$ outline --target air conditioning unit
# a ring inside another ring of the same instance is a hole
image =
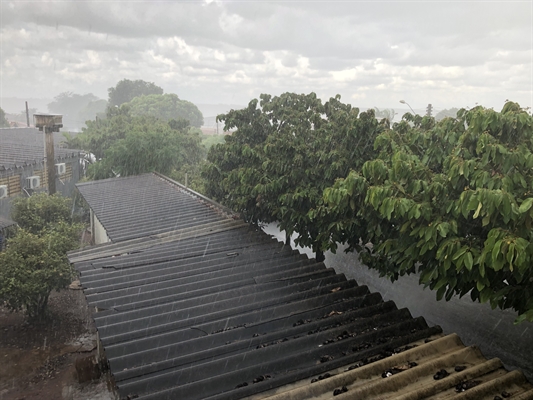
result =
[[[8,189],[7,185],[0,185],[0,199],[2,199],[8,197]]]
[[[38,176],[30,176],[26,178],[26,184],[27,188],[31,189],[35,189],[40,187],[40,177]]]
[[[58,175],[62,175],[66,173],[66,164],[64,163],[57,163],[59,164],[55,164],[56,168],[56,174]]]

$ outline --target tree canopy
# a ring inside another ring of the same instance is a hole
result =
[[[48,104],[48,108],[49,112],[63,115],[63,125],[67,128],[81,128],[84,124],[86,116],[84,111],[88,107],[90,103],[98,101],[98,97],[90,93],[82,95],[71,92],[63,92],[56,96],[52,102]]]
[[[286,93],[278,97],[262,95],[242,110],[234,110],[217,118],[225,122],[225,129],[237,128],[235,133],[210,149],[204,174],[207,194],[241,213],[252,223],[277,221],[280,228],[290,234],[297,233],[296,244],[312,247],[320,260],[325,249],[336,250],[338,243],[348,243],[348,250],[357,250],[363,262],[393,280],[404,274],[418,273],[421,283],[436,291],[438,299],[469,294],[472,299],[490,303],[493,307],[512,308],[520,314],[519,320],[533,320],[533,117],[516,103],[507,102],[500,113],[480,106],[470,110],[459,110],[456,117],[445,117],[440,122],[429,116],[405,114],[401,121],[390,126],[388,120],[376,121],[373,110],[362,113],[334,98],[323,104],[314,94],[304,95]]]
[[[153,94],[134,98],[128,104],[131,115],[142,115],[155,117],[165,121],[173,119],[186,119],[192,127],[201,127],[203,123],[203,116],[199,109],[192,103],[185,100],[181,100],[176,94]]]
[[[119,106],[132,100],[136,97],[152,95],[152,94],[161,95],[163,94],[163,89],[151,82],[147,82],[143,80],[135,80],[123,79],[117,83],[117,85],[108,89],[109,98],[108,101],[109,107]]]
[[[404,274],[419,273],[421,283],[437,291],[437,299],[469,294],[472,299],[490,303],[493,307],[512,308],[520,314],[519,320],[533,320],[533,230],[533,118],[516,103],[507,102],[501,112],[480,107],[459,111],[456,118],[446,118],[436,124],[433,118],[405,115],[402,121],[376,138],[374,145],[379,152],[378,157],[365,163],[360,170],[355,169],[324,192],[329,212],[338,221],[333,226],[332,237],[343,236],[343,240],[359,251],[365,264],[393,280]]]
[[[71,201],[58,195],[50,196],[42,192],[29,198],[19,198],[13,203],[12,217],[20,227],[17,231],[15,236],[9,239],[5,251],[0,253],[0,300],[12,310],[25,310],[29,319],[36,319],[45,316],[49,296],[52,290],[59,290],[70,283],[73,275],[73,270],[66,256],[66,252],[79,246],[79,236],[82,226],[71,222]]]
[[[232,135],[226,137],[226,142],[212,147],[208,155],[208,163],[204,172],[207,196],[211,196],[244,215],[252,223],[277,221],[280,228],[290,235],[294,232],[298,233],[297,243],[304,246],[311,246],[319,259],[323,258],[322,232],[327,229],[328,221],[324,218],[319,221],[309,212],[322,205],[322,191],[334,182],[337,177],[346,175],[351,165],[362,163],[372,155],[372,139],[382,128],[374,116],[373,110],[362,113],[357,109],[340,102],[340,97],[333,98],[324,104],[312,93],[308,95],[287,93],[276,97],[264,94],[260,96],[260,101],[252,100],[244,110],[233,110],[217,118],[225,122],[225,130],[238,128]]]
[[[83,108],[79,111],[78,116],[78,120],[85,122],[89,120],[94,120],[97,118],[105,118],[108,101],[101,99],[98,100],[95,100],[90,102]]]
[[[47,229],[60,222],[72,223],[71,212],[71,200],[67,198],[57,195],[49,196],[44,193],[40,193],[28,198],[24,197],[18,197],[13,200],[11,214],[12,219],[22,228],[33,234],[37,234],[43,230]]]
[[[188,121],[181,119],[166,121],[150,116],[133,116],[128,105],[124,105],[119,108],[109,108],[106,118],[87,122],[87,126],[82,133],[71,139],[70,144],[75,147],[94,154],[98,161],[88,168],[88,177],[94,179],[102,179],[117,176],[125,176],[154,171],[166,174],[185,165],[193,165],[199,163],[204,154],[198,133],[189,127]]]

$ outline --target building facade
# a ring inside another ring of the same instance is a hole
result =
[[[44,134],[33,128],[9,128],[0,130],[0,217],[9,218],[13,199],[20,196],[28,197],[35,193],[48,192],[48,179],[46,171],[45,160]],[[56,169],[56,191],[66,197],[70,197],[75,189],[75,185],[80,179],[82,172],[80,160],[80,151],[62,148],[61,143],[62,133],[54,133],[54,149]]]

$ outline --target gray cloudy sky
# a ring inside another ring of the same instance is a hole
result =
[[[343,101],[358,106],[403,108],[397,101],[404,99],[419,110],[431,102],[436,109],[482,105],[500,110],[506,99],[517,101],[523,106],[533,106],[533,1],[227,1],[223,0],[167,1],[1,1],[1,97],[52,98],[61,92],[90,93],[107,100],[107,89],[123,78],[147,80],[194,103],[219,103],[246,104],[261,93],[278,94],[288,91],[300,93],[316,92],[323,100],[340,93]]]

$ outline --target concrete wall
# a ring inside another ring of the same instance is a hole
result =
[[[334,268],[337,273],[344,273],[347,278],[356,280],[359,285],[366,285],[371,292],[380,292],[385,300],[393,300],[399,308],[407,307],[414,317],[423,316],[430,326],[439,325],[446,334],[458,333],[465,345],[477,345],[487,358],[499,357],[508,369],[520,369],[529,380],[533,383],[533,367],[531,347],[533,340],[533,323],[514,324],[517,314],[509,310],[491,309],[490,304],[473,302],[468,295],[461,298],[454,296],[449,302],[436,300],[436,292],[426,289],[418,283],[419,279],[417,275],[403,276],[393,284],[389,279],[380,277],[378,272],[370,269],[360,263],[357,253],[344,253],[342,245],[336,253],[326,252],[325,266]],[[275,237],[280,241],[284,241],[285,235],[273,223],[262,228],[265,232]],[[313,259],[314,255],[310,248],[297,247],[292,240],[292,246]]]

